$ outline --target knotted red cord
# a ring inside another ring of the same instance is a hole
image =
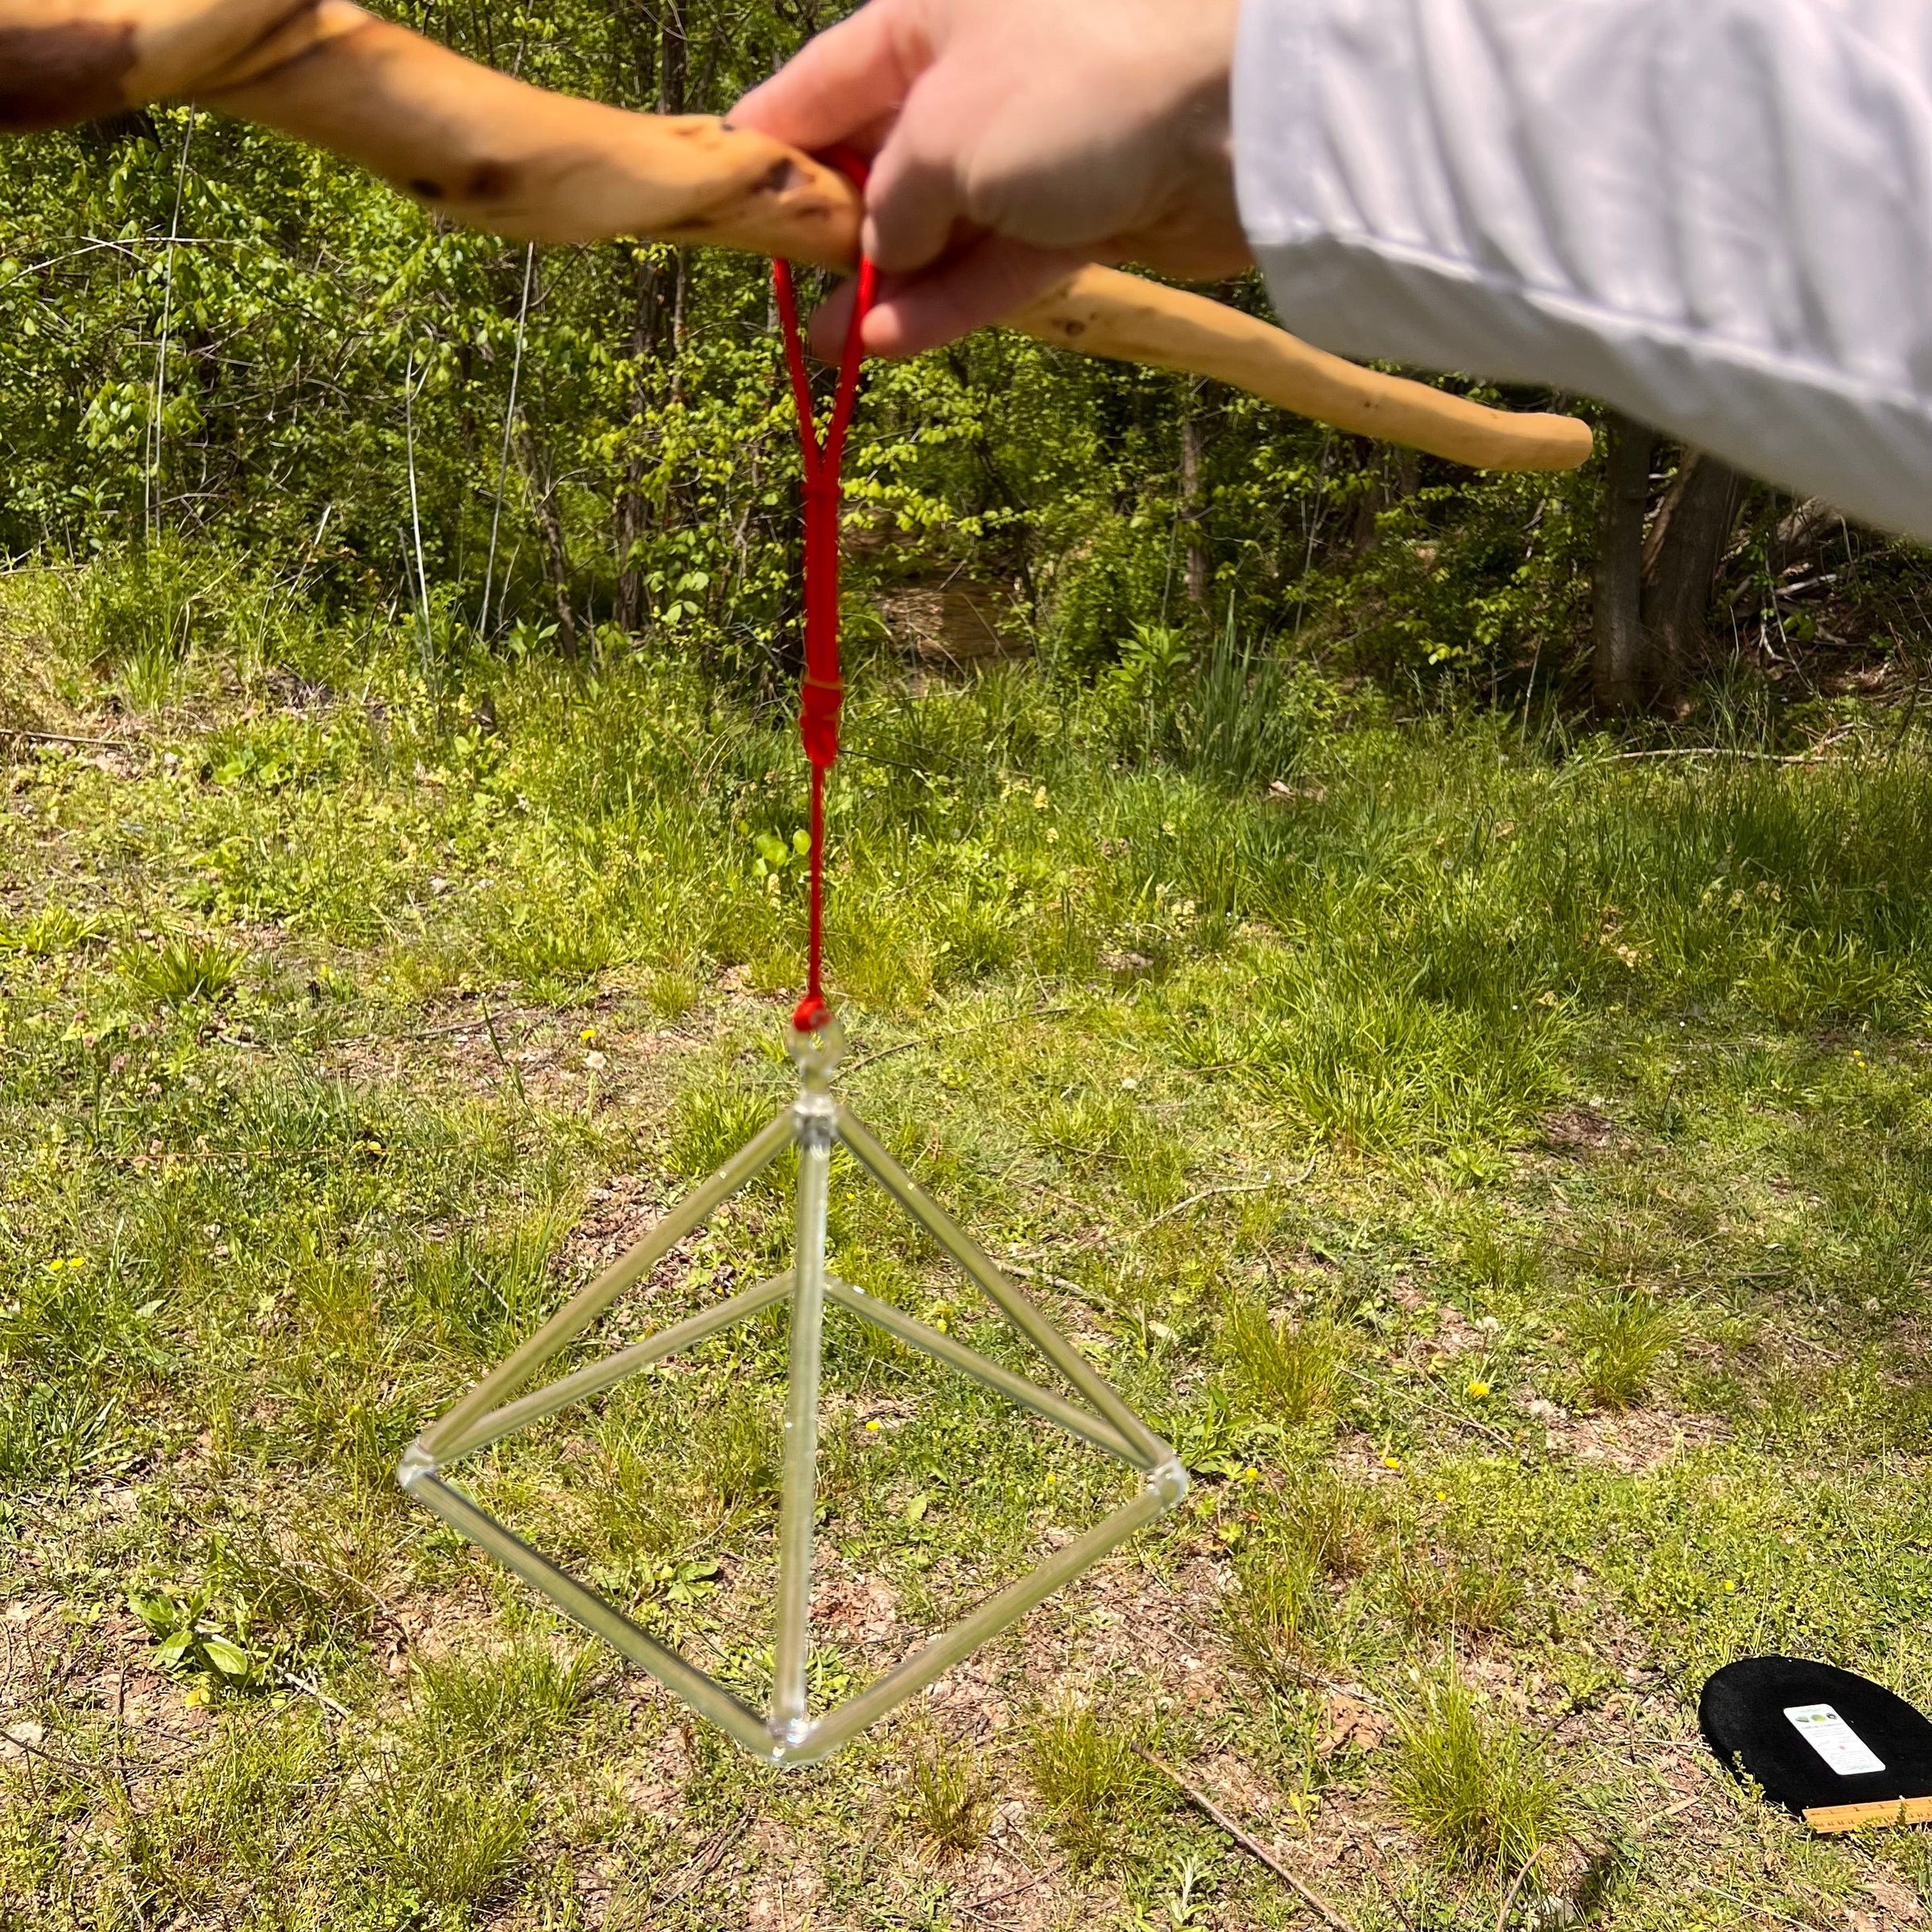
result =
[[[782,260],[774,264],[774,285],[799,423],[804,476],[804,668],[801,694],[800,734],[811,769],[808,980],[807,993],[795,1011],[793,1024],[800,1032],[816,1032],[832,1016],[822,989],[826,781],[837,757],[843,691],[839,636],[843,459],[859,384],[864,322],[876,296],[877,274],[870,261],[861,263],[832,414],[822,444],[819,438],[791,265]],[[838,164],[863,184],[864,164],[842,158]]]

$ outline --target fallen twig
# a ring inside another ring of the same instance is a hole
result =
[[[324,1691],[319,1686],[284,1667],[277,1666],[275,1676],[284,1684],[311,1697],[330,1713],[345,1722],[353,1721],[353,1715],[345,1707]]]
[[[1787,754],[1719,747],[1670,747],[1616,753],[1600,760],[1586,759],[1579,762],[1585,769],[1595,764],[1699,758],[1713,758],[1782,766],[1794,766],[1831,762],[1822,755],[1854,734],[1849,727],[1827,737],[1802,753]]]
[[[1332,1929],[1332,1932],[1354,1932],[1354,1927],[1329,1904],[1290,1872],[1264,1847],[1220,1810],[1208,1797],[1159,1757],[1137,1744],[1133,1747],[1136,1755],[1172,1781],[1193,1806],[1229,1836],[1235,1843],[1272,1871]]]
[[[1476,1430],[1488,1436],[1505,1448],[1514,1450],[1517,1445],[1504,1430],[1491,1424],[1427,1401],[1391,1380],[1385,1382],[1344,1364],[1337,1364],[1340,1372],[1365,1386],[1381,1390],[1455,1426]]]
[[[378,1042],[420,1042],[465,1033],[489,1032],[493,1024],[503,1022],[514,1016],[517,1009],[513,1007],[498,1009],[493,1015],[486,1013],[434,1027],[402,1033],[374,1031],[337,1036],[318,1042],[320,1046],[334,1047]],[[528,1028],[522,1037],[527,1037]]]
[[[1504,1900],[1496,1921],[1496,1932],[1506,1932],[1509,1918],[1521,1889],[1538,1862],[1551,1844],[1563,1841],[1550,1840],[1535,1847],[1517,1872]]]
[[[402,1037],[415,1042],[477,1030],[489,1030],[495,1025],[512,1017],[515,1009],[506,1009],[492,1014],[486,1011],[481,1018],[473,1016],[443,1026],[415,1031]],[[382,1036],[372,1034],[365,1037],[374,1039]]]
[[[1084,1299],[1089,1299],[1089,1291],[1069,1278],[1049,1274],[1009,1257],[998,1264],[1004,1271],[1029,1281],[1056,1288]]]
[[[140,741],[124,738],[110,738],[42,732],[11,727],[0,727],[0,736],[29,742],[93,747],[116,749],[140,749]]]
[[[513,1083],[519,1103],[527,1110],[530,1104],[520,1068],[509,1057],[497,1034],[495,1016],[485,1006],[483,1017],[489,1042],[495,1057]]]
[[[1815,1932],[1813,1926],[1757,1902],[1745,1900],[1707,1881],[1693,1880],[1695,1889],[1722,1899],[1750,1913],[1758,1914],[1795,1929],[1795,1932]]]
[[[1257,1182],[1223,1185],[1205,1189],[1169,1208],[1123,1238],[1137,1239],[1167,1220],[1211,1199],[1263,1192],[1278,1186],[1286,1187],[1304,1186],[1313,1176],[1319,1154],[1311,1155],[1307,1165],[1299,1175],[1278,1181],[1271,1175],[1265,1175]]]
[[[1284,1672],[1314,1687],[1323,1689],[1334,1695],[1345,1697],[1393,1716],[1393,1707],[1360,1684],[1341,1682],[1307,1670],[1282,1657],[1270,1659],[1270,1668]]]
[[[683,1869],[683,1884],[676,1890],[663,1895],[662,1902],[667,1904],[691,1895],[723,1860],[728,1847],[748,1822],[750,1814],[745,1810],[728,1822]]]
[[[1633,1838],[1642,1836],[1658,1825],[1678,1816],[1706,1801],[1706,1794],[1700,1792],[1683,1798],[1668,1806],[1648,1814],[1636,1823],[1631,1829],[1629,1835]]]
[[[987,1908],[1008,1901],[1035,1888],[1040,1882],[1042,1875],[1035,1873],[1018,1885],[988,1897],[953,1905],[951,1909],[985,1920]]]

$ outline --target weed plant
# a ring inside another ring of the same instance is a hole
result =
[[[134,993],[160,1003],[178,1006],[194,1001],[213,1003],[231,990],[246,964],[246,952],[217,940],[176,935],[151,947],[130,947],[118,962],[121,977]]]
[[[1432,1686],[1402,1719],[1392,1792],[1411,1821],[1451,1861],[1469,1870],[1519,1871],[1559,1825],[1562,1810],[1558,1787],[1529,1740],[1505,1721],[1481,1712],[1469,1690],[1451,1678]]]
[[[1612,1410],[1629,1408],[1646,1395],[1679,1329],[1679,1317],[1645,1292],[1628,1288],[1582,1304],[1571,1318],[1570,1329],[1578,1360],[1578,1385],[1584,1402]]]
[[[1283,1426],[1298,1426],[1328,1414],[1334,1408],[1342,1344],[1333,1327],[1319,1319],[1278,1324],[1268,1311],[1255,1302],[1240,1302],[1228,1319],[1226,1332],[1230,1372],[1254,1412]]]
[[[935,1744],[914,1758],[910,1776],[914,1823],[928,1845],[943,1856],[960,1856],[974,1852],[984,1839],[990,1819],[993,1795],[979,1754],[957,1746]]]
[[[1067,1700],[1036,1720],[1026,1739],[1026,1764],[1033,1787],[1067,1855],[1079,1866],[1089,1868],[1125,1856],[1134,1837],[1165,1809],[1166,1796],[1158,1776],[1135,1752],[1133,1733],[1104,1722],[1092,1709]]]

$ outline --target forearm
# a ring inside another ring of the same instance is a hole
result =
[[[1235,72],[1236,123],[1243,218],[1288,326],[1340,352],[1546,383],[1596,395],[1761,475],[1827,497],[1859,516],[1932,538],[1932,32],[1909,0],[1246,0]]]

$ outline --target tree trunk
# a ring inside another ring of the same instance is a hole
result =
[[[1180,514],[1186,536],[1185,577],[1186,593],[1191,607],[1199,614],[1206,612],[1210,589],[1211,563],[1205,536],[1201,469],[1203,439],[1196,398],[1191,396],[1186,406],[1180,426]]]
[[[1607,419],[1606,454],[1593,580],[1593,686],[1596,707],[1604,715],[1626,716],[1641,712],[1653,700],[1662,683],[1643,620],[1644,530],[1650,467],[1655,439],[1650,429],[1613,413]]]
[[[661,10],[658,113],[679,116],[686,111],[688,85],[689,38],[683,0],[667,0]]]
[[[546,577],[551,588],[559,643],[565,655],[575,658],[579,648],[578,629],[570,595],[570,565],[549,465],[539,451],[526,420],[518,423],[516,440],[519,461],[524,474],[541,542]]]
[[[668,303],[658,266],[641,250],[633,250],[634,302],[631,353],[639,373],[633,403],[632,443],[614,507],[613,535],[617,555],[614,621],[627,634],[642,630],[646,615],[646,592],[638,548],[650,524],[650,506],[643,493],[644,451],[638,444],[639,427],[650,402],[644,377],[647,365],[666,358],[667,329],[673,362],[680,343],[685,270],[680,250],[675,295]],[[635,64],[640,97],[653,103],[658,113],[677,116],[686,111],[688,94],[689,38],[685,0],[668,0],[659,7],[638,9]]]
[[[1358,562],[1373,554],[1379,540],[1380,515],[1415,495],[1420,488],[1420,460],[1418,452],[1400,446],[1382,446],[1364,442],[1361,468],[1368,476],[1368,485],[1356,501],[1351,537],[1352,549]]]
[[[634,634],[642,630],[646,613],[646,587],[639,549],[650,524],[650,506],[644,490],[645,465],[640,427],[650,402],[645,379],[650,365],[662,357],[666,306],[657,268],[643,250],[633,251],[634,299],[631,355],[637,370],[629,451],[613,514],[617,573],[615,621],[625,633]]]
[[[1736,472],[1705,452],[1686,448],[1673,483],[1657,514],[1644,547],[1642,617],[1665,692],[1681,687],[1701,650],[1712,591],[1744,499],[1744,478]]]

